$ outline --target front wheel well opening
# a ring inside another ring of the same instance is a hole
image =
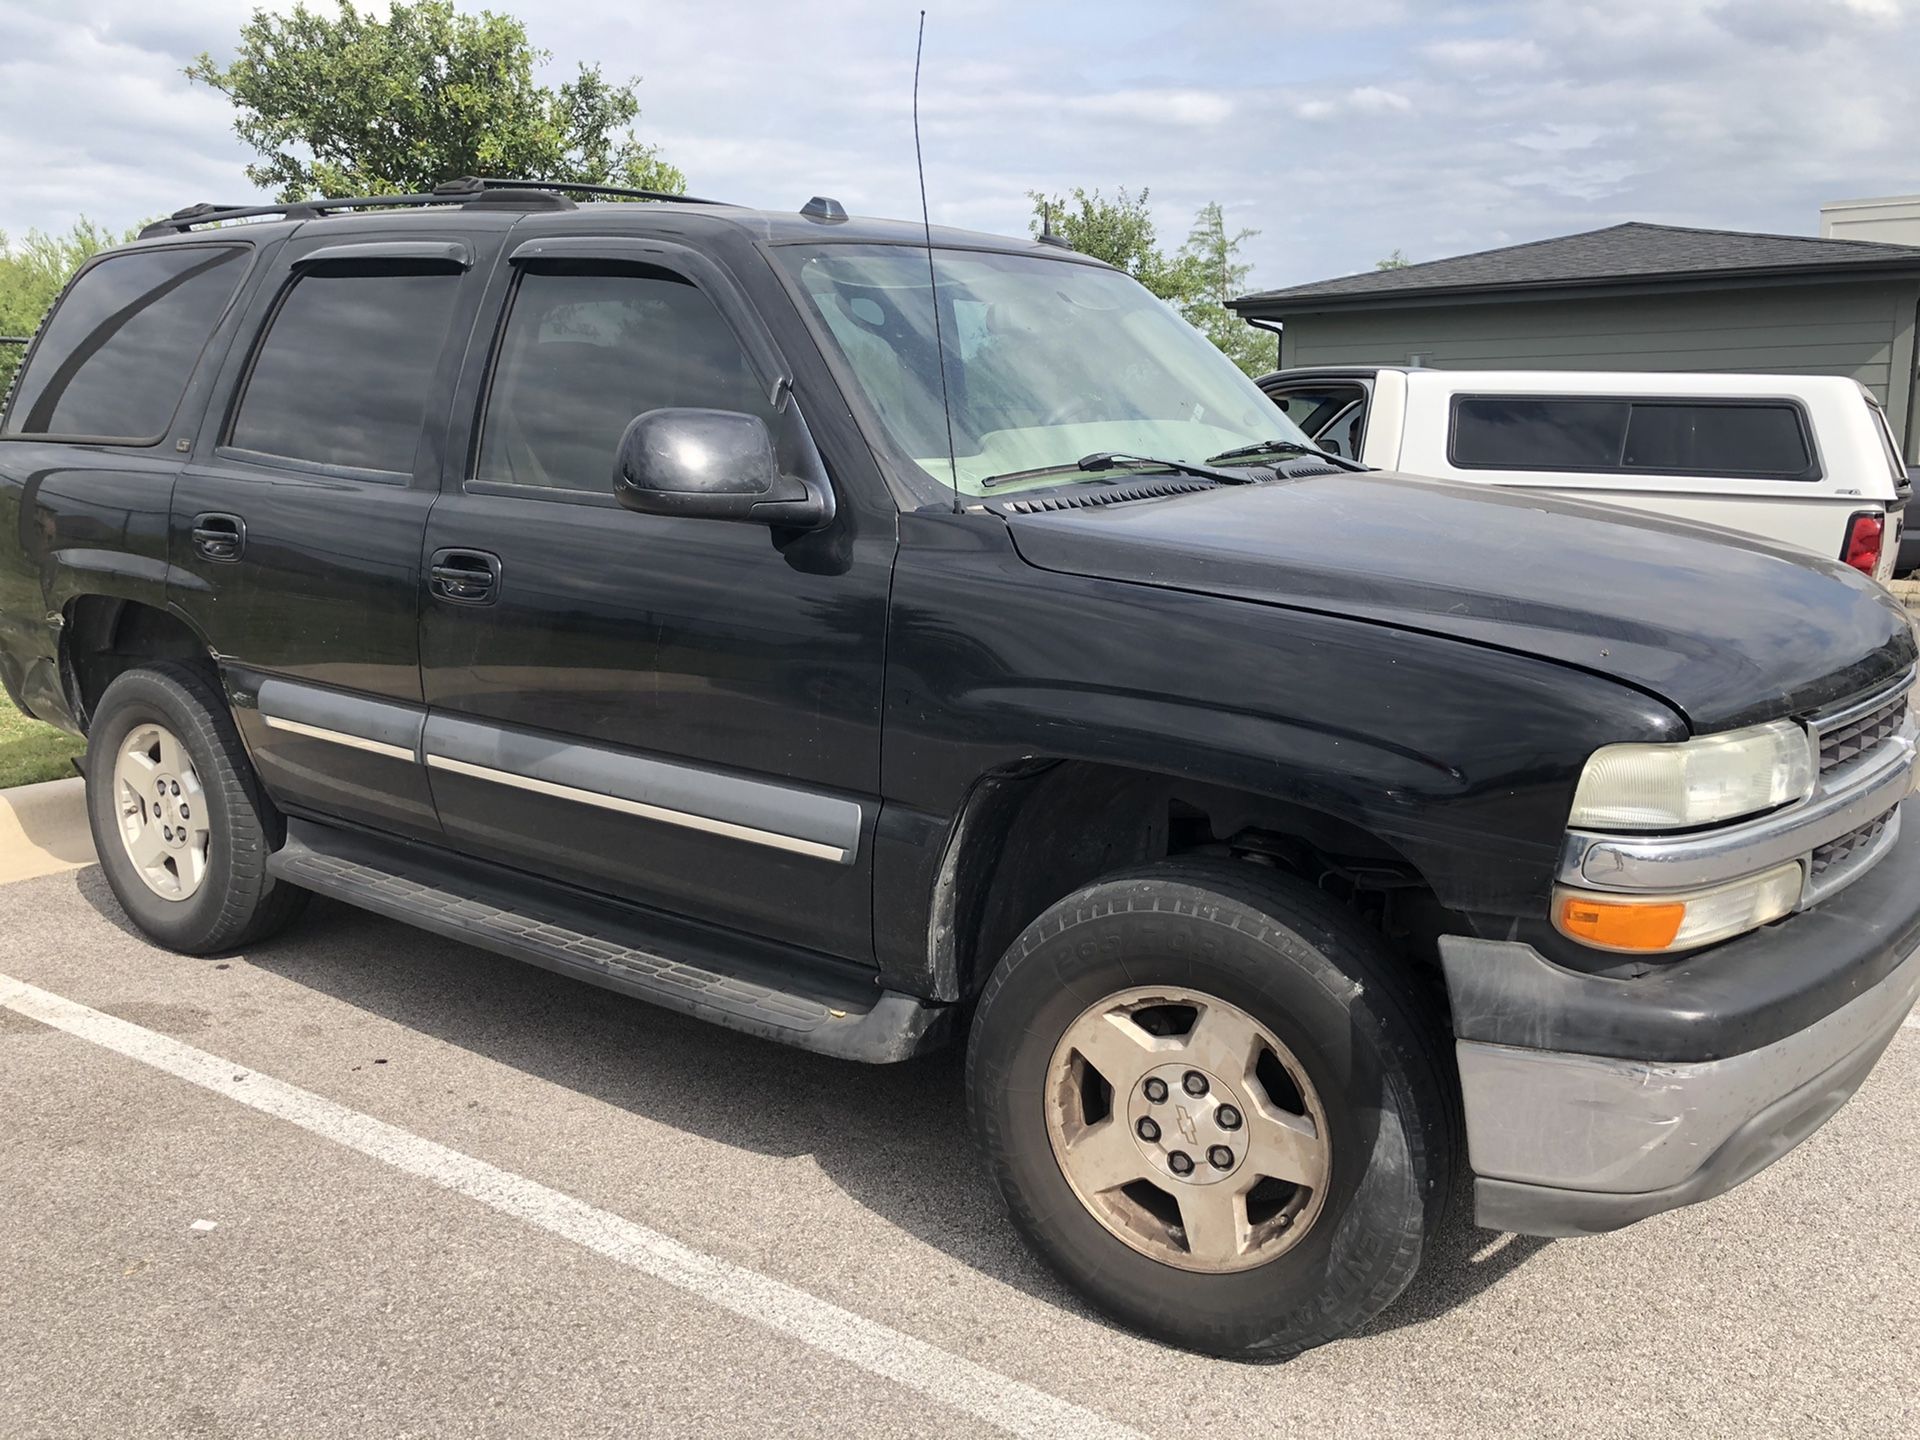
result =
[[[75,715],[84,731],[90,726],[92,716],[109,685],[123,672],[157,661],[176,661],[202,667],[211,678],[218,675],[209,647],[184,621],[167,611],[145,603],[90,594],[71,601],[64,612],[62,668]]]
[[[935,947],[948,946],[945,966],[957,999],[976,993],[1008,947],[1029,923],[1071,892],[1135,865],[1188,856],[1231,859],[1285,873],[1332,896],[1375,928],[1410,965],[1440,983],[1437,937],[1461,924],[1440,902],[1422,872],[1398,848],[1352,820],[1289,801],[1159,775],[1081,762],[1034,763],[987,777],[975,792],[963,854],[943,883],[935,930]]]

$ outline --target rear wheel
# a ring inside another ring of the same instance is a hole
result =
[[[88,806],[95,847],[110,886],[129,917],[154,940],[178,952],[202,954],[231,949],[262,938],[288,922],[304,904],[307,893],[272,879],[265,861],[283,834],[281,818],[258,785],[222,697],[206,674],[190,666],[169,663],[125,672],[109,685],[89,727]]]
[[[179,738],[164,723],[143,720],[127,731],[113,753],[112,800],[124,860],[147,888],[162,899],[178,902],[190,901],[205,881],[209,865],[212,835],[208,802],[198,770]]]
[[[1345,1334],[1387,1306],[1409,1283],[1447,1198],[1458,1144],[1438,1051],[1437,1027],[1423,1017],[1386,945],[1356,917],[1308,886],[1245,863],[1165,864],[1100,882],[1058,903],[1015,942],[984,989],[970,1044],[967,1082],[974,1125],[1018,1226],[1061,1275],[1120,1320],[1152,1335],[1212,1354],[1278,1360]]]

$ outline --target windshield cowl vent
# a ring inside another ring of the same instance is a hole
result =
[[[1209,482],[1189,480],[1163,480],[1142,482],[1055,496],[1003,501],[1006,511],[1018,514],[1035,514],[1085,508],[1093,508],[1136,500],[1165,497],[1210,490],[1218,487]]]

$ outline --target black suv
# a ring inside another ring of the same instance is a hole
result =
[[[706,1019],[852,1061],[898,1061],[963,1037],[976,1134],[1021,1230],[1069,1280],[1130,1325],[1217,1354],[1278,1358],[1350,1331],[1408,1284],[1464,1166],[1482,1225],[1551,1235],[1603,1230],[1730,1188],[1814,1130],[1863,1080],[1920,990],[1920,838],[1900,831],[1913,773],[1913,632],[1884,590],[1838,565],[1626,514],[1368,472],[1317,451],[1201,336],[1121,273],[1048,244],[858,220],[822,199],[789,216],[694,202],[577,204],[554,188],[466,181],[434,195],[178,214],[78,274],[27,355],[0,437],[0,679],[27,711],[89,737],[86,790],[104,872],[132,920],[163,945],[198,955],[257,945],[313,891]]]

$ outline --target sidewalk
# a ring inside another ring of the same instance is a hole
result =
[[[85,812],[84,783],[78,776],[0,791],[0,885],[85,867],[95,863],[96,857]]]

